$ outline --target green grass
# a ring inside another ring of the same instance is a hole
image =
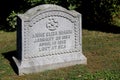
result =
[[[88,64],[86,65],[77,65],[69,67],[57,69],[58,70],[49,70],[44,72],[32,74],[21,76],[19,76],[15,73],[10,64],[10,61],[5,58],[4,55],[5,54],[13,54],[8,52],[15,51],[16,49],[16,32],[8,32],[0,31],[0,80],[120,80],[120,34],[115,34],[102,32],[96,31],[83,30],[83,54],[87,57],[88,60]]]

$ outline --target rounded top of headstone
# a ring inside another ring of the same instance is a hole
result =
[[[73,10],[71,11],[70,9],[70,11],[60,6],[53,4],[42,4],[44,5],[40,5],[32,8],[28,10],[23,14],[18,14],[18,17],[25,20],[25,21],[28,20],[29,20],[36,16],[40,15],[42,12],[44,15],[45,12],[54,11],[59,11],[66,12],[72,15],[77,16],[78,14],[81,15],[79,13]]]
[[[53,9],[66,10],[66,9],[60,6],[53,4],[42,4],[44,5],[40,5],[32,8],[26,11],[25,14],[26,16],[30,16],[33,15],[39,11],[45,10],[48,9]]]

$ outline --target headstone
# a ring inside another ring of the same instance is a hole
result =
[[[55,5],[49,4],[45,4],[47,5],[40,5],[28,10],[28,11],[23,14],[19,14],[18,16],[18,20],[17,39],[18,58],[13,57],[14,60],[18,68],[18,74],[21,75],[31,73],[39,72],[47,70],[56,69],[58,68],[70,66],[78,64],[87,64],[87,59],[82,53],[82,34],[81,25],[81,14],[75,11],[70,11],[62,7]]]

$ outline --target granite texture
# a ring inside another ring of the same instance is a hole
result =
[[[17,44],[18,58],[13,58],[18,68],[18,74],[21,75],[31,73],[39,72],[47,70],[53,69],[70,66],[78,64],[87,64],[87,59],[82,53],[82,23],[81,18],[82,20],[81,14],[75,11],[70,11],[62,7],[55,5],[49,4],[45,4],[47,5],[43,5],[37,6],[28,10],[28,11],[23,14],[19,14],[18,16],[18,20],[17,39]]]

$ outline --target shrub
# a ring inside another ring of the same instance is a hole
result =
[[[85,22],[89,23],[93,22],[99,24],[110,24],[112,19],[112,16],[117,14],[120,2],[119,0],[79,0],[81,1],[77,0],[24,0],[24,1],[20,6],[19,4],[19,9],[21,10],[12,10],[8,17],[7,16],[7,20],[9,24],[10,27],[11,25],[11,28],[15,28],[16,22],[16,13],[24,12],[28,9],[37,5],[42,4],[56,4],[64,7],[70,9],[75,9],[79,11],[81,13],[82,13],[84,19],[83,20],[85,19]],[[23,4],[24,2],[24,6]]]
[[[16,13],[13,11],[12,11],[9,16],[8,16],[6,20],[8,21],[9,26],[12,26],[10,27],[15,28],[16,24],[17,24],[16,19],[17,21],[16,15],[17,17],[17,13]]]

